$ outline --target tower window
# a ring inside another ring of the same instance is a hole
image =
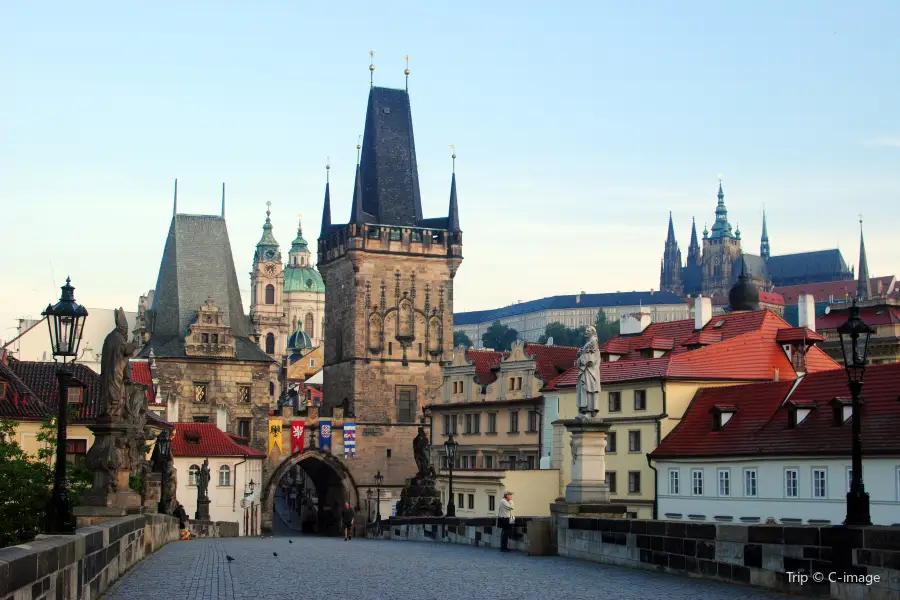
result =
[[[311,339],[314,335],[314,322],[312,313],[307,313],[304,319],[304,330]]]
[[[301,256],[300,261],[301,266],[304,266],[305,264],[305,258]]]
[[[270,305],[275,304],[275,287],[271,284],[267,284],[265,290],[265,304]]]
[[[265,349],[266,354],[275,354],[275,336],[271,333],[266,334]]]

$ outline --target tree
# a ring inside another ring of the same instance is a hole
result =
[[[465,346],[467,348],[472,347],[474,344],[464,331],[454,331],[453,342],[454,348],[461,346]]]
[[[15,440],[16,422],[8,420],[0,420],[0,548],[30,541],[41,531],[46,509],[51,493],[51,470],[43,461],[30,459]]]
[[[597,314],[594,326],[597,332],[598,339],[598,343],[602,344],[619,334],[619,328],[620,324],[618,320],[612,322],[608,321],[605,313],[601,308]]]
[[[38,460],[45,463],[52,477],[55,466],[55,458],[57,443],[57,416],[50,414],[44,421],[35,437],[37,441],[42,442],[42,446],[38,449]],[[92,475],[85,465],[74,461],[67,466],[66,481],[68,497],[72,507],[80,504],[81,497],[90,485],[92,481]],[[72,423],[77,417],[77,411],[74,406],[68,405],[68,422]]]
[[[514,343],[518,338],[518,332],[514,329],[502,324],[498,321],[494,321],[482,336],[482,342],[485,348],[492,348],[498,351],[509,351]]]
[[[586,327],[572,328],[568,328],[560,322],[554,322],[548,324],[545,329],[545,333],[539,338],[538,343],[545,344],[552,337],[554,345],[579,347],[583,346],[586,340]]]

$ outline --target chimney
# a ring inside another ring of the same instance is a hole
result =
[[[780,372],[778,368],[774,368],[773,371],[773,382],[779,382],[780,380]]]
[[[227,423],[227,410],[225,404],[221,404],[217,406],[216,422],[217,426],[221,431],[225,432],[228,430]]]
[[[639,334],[643,332],[651,323],[652,319],[650,313],[640,312],[623,314],[620,320],[620,335]]]
[[[799,326],[808,328],[812,331],[816,331],[815,314],[815,306],[814,295],[806,293],[801,293],[798,298],[798,308]]]
[[[711,299],[700,295],[695,298],[695,330],[700,330],[708,324],[712,317],[712,308]]]
[[[552,336],[550,336],[546,341],[545,345],[550,346],[554,345],[554,341]]]
[[[885,295],[883,293],[883,283],[880,279],[877,283],[877,296],[881,297],[881,296]]]

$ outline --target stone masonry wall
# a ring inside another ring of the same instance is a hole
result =
[[[900,528],[884,527],[859,528],[767,525],[753,526],[641,520],[561,517],[557,531],[558,555],[603,563],[718,579],[806,595],[851,600],[900,600]]]
[[[179,539],[179,524],[177,519],[165,515],[150,514],[129,516],[78,529],[74,535],[39,536],[34,542],[0,549],[0,600],[94,600],[101,597],[108,587],[138,562],[167,543]]]
[[[394,518],[383,522],[382,538],[397,541],[441,542],[484,547],[499,549],[501,529],[496,526],[496,518],[433,518]],[[527,518],[517,518],[509,539],[508,548],[513,551],[528,552],[527,522],[534,520]],[[373,537],[374,533],[370,524],[369,537]]]

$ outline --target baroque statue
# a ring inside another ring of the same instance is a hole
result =
[[[100,386],[101,399],[100,408],[100,417],[107,417],[114,422],[118,421],[122,416],[122,406],[126,396],[126,381],[130,382],[131,376],[129,364],[129,360],[137,348],[135,342],[127,342],[128,326],[124,311],[121,307],[115,311],[115,318],[116,328],[107,335],[102,346]]]
[[[601,358],[596,330],[592,325],[586,328],[587,341],[577,354],[576,365],[578,367],[577,398],[580,416],[593,416],[597,414],[597,397],[600,391],[600,368]]]
[[[430,455],[430,443],[423,427],[419,427],[417,436],[413,439],[413,446],[414,456],[418,470],[418,475],[428,475],[429,473],[434,476]]]
[[[210,480],[210,474],[208,464],[208,459],[205,459],[201,467],[198,477],[198,500],[208,500],[208,487]]]

